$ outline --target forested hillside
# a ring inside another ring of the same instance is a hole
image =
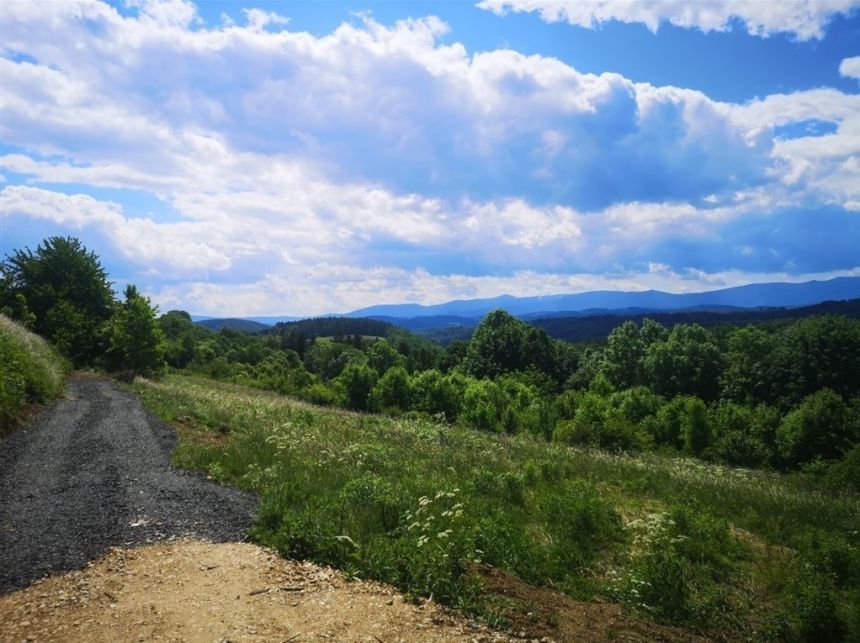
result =
[[[250,333],[257,333],[269,330],[271,326],[251,320],[235,318],[218,318],[214,319],[207,319],[199,320],[194,322],[213,331],[217,331],[223,328]]]
[[[646,318],[659,322],[665,326],[672,327],[678,324],[698,324],[705,327],[728,325],[738,326],[742,325],[785,322],[826,314],[838,314],[856,319],[860,317],[860,298],[842,301],[829,301],[814,305],[797,308],[776,308],[722,311],[704,311],[698,310],[663,312],[658,311],[629,313],[621,312],[567,316],[561,315],[528,320],[531,324],[543,329],[552,337],[574,342],[591,341],[602,341],[616,328],[626,321],[632,321],[641,324]]]
[[[635,484],[660,486],[677,458],[791,474],[783,483],[848,498],[832,511],[850,521],[860,484],[860,320],[832,313],[759,326],[676,324],[669,328],[651,318],[621,323],[601,342],[576,344],[551,338],[546,331],[498,310],[486,315],[468,341],[455,341],[444,348],[410,332],[376,320],[330,318],[280,325],[259,336],[224,328],[215,332],[192,322],[189,313],[173,310],[159,316],[133,286],[126,287],[124,303],[115,301],[97,258],[71,239],[52,239],[32,252],[18,252],[4,263],[3,309],[52,341],[73,363],[157,376],[165,370],[268,390],[317,404],[419,422],[417,433],[403,433],[403,454],[380,452],[377,441],[360,446],[376,477],[345,479],[314,446],[318,466],[308,460],[299,477],[319,466],[334,478],[313,483],[320,497],[270,497],[256,534],[289,555],[314,557],[400,584],[410,591],[465,601],[465,568],[434,568],[435,580],[424,577],[418,559],[406,563],[401,576],[391,570],[407,553],[390,542],[377,552],[379,533],[410,548],[402,520],[418,488],[411,482],[384,476],[407,474],[389,462],[411,459],[442,485],[439,507],[453,515],[457,492],[444,490],[463,478],[469,500],[489,509],[496,494],[524,510],[490,525],[473,512],[464,548],[440,552],[491,560],[537,582],[556,584],[571,595],[593,596],[596,589],[582,583],[604,548],[621,557],[629,532],[611,502],[594,490],[579,492],[575,466],[594,466],[597,477],[624,487],[628,479],[615,479],[606,468],[567,454],[569,448],[648,459],[615,460],[636,480],[636,462],[661,463]],[[856,537],[831,521],[783,528],[771,522],[786,509],[761,488],[758,517],[740,516],[713,488],[695,497],[708,507],[674,503],[662,521],[639,536],[666,538],[666,548],[634,563],[622,585],[603,580],[599,591],[634,605],[637,573],[684,595],[682,604],[670,604],[657,588],[649,591],[650,616],[673,624],[717,623],[720,609],[696,591],[721,592],[731,575],[729,557],[752,561],[736,551],[731,531],[711,521],[717,515],[763,530],[769,540],[794,546],[812,570],[782,580],[797,586],[761,589],[767,596],[779,595],[787,615],[802,601],[820,601],[809,614],[784,625],[794,638],[804,628],[829,634],[860,631],[848,606],[856,599],[859,564]],[[274,424],[247,425],[243,439],[261,439],[234,452],[214,446],[187,454],[189,464],[226,480],[251,486],[282,475],[268,439],[300,450],[291,422],[280,417]],[[246,420],[244,405],[212,411],[232,389],[212,393],[214,386],[173,379],[173,388],[144,385],[153,406],[168,419],[200,395],[183,417],[199,416],[222,434]],[[316,418],[321,409],[305,405],[300,426],[346,427],[381,426],[387,450],[397,443],[383,416],[364,423],[363,415],[340,415],[334,425]],[[358,518],[355,534],[343,534],[332,526],[353,520],[334,511],[346,502],[378,507],[379,519]],[[450,429],[460,445],[483,454],[454,476],[436,470],[446,462],[459,462],[446,445]],[[527,547],[529,529],[548,534],[567,549]],[[515,439],[531,455],[509,455],[524,468],[488,453],[507,448],[505,439]],[[708,552],[682,551],[673,538],[706,538]],[[420,445],[430,438],[443,441],[439,453]],[[412,512],[415,525],[424,520],[426,502]],[[600,551],[571,544],[590,537]],[[559,474],[550,462],[560,459],[568,463]],[[734,478],[732,494],[740,493],[741,472]],[[319,440],[335,445],[343,438],[332,435]],[[568,491],[552,492],[559,479]],[[493,436],[493,443],[466,434]],[[292,493],[303,487],[290,477]],[[267,418],[268,407],[252,413]],[[471,535],[488,534],[479,544]]]

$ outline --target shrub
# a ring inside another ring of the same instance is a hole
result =
[[[367,410],[369,397],[377,381],[377,372],[364,363],[356,362],[350,362],[343,370],[338,378],[345,391],[345,401],[348,408],[355,410]]]
[[[623,529],[620,517],[613,507],[600,497],[594,488],[587,484],[578,482],[566,486],[545,499],[545,505],[548,527],[552,537],[553,549],[551,557],[559,566],[557,577],[563,578],[577,572],[593,562],[598,552],[611,543],[619,541],[623,536]]]
[[[31,403],[44,403],[61,391],[68,368],[67,362],[46,342],[41,338],[0,314],[0,363],[3,367],[0,371],[0,434],[15,424],[23,410]]]
[[[461,414],[462,420],[478,429],[490,431],[496,431],[500,429],[503,415],[508,403],[503,391],[496,383],[486,379],[484,380],[470,380],[466,386]]]
[[[331,406],[335,404],[337,400],[337,396],[334,390],[322,383],[317,382],[310,385],[302,391],[301,396],[306,400],[315,404],[326,406]]]
[[[393,366],[386,371],[372,389],[369,402],[371,408],[378,410],[391,410],[402,411],[410,408],[412,395],[412,384],[409,375],[403,366]]]
[[[782,464],[787,467],[794,467],[817,458],[828,460],[836,460],[858,442],[858,430],[851,420],[848,407],[839,395],[828,389],[823,389],[805,398],[799,406],[785,417],[777,432],[778,449]]]

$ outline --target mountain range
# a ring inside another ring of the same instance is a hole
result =
[[[670,293],[656,290],[638,291],[599,291],[531,297],[516,297],[508,295],[483,299],[457,300],[435,305],[424,305],[411,303],[376,305],[333,316],[356,317],[368,317],[398,324],[414,329],[437,328],[449,326],[472,325],[491,311],[500,308],[525,320],[563,316],[586,316],[621,312],[632,314],[637,312],[691,310],[727,312],[740,309],[779,307],[791,308],[810,305],[826,301],[860,298],[860,277],[839,277],[830,280],[795,283],[778,282],[754,284],[696,293]],[[300,319],[294,316],[264,316],[243,318],[267,325]],[[219,321],[205,316],[192,316],[195,321],[209,320],[210,326]]]
[[[508,295],[486,299],[458,300],[436,305],[404,304],[371,306],[350,312],[346,316],[404,319],[436,316],[469,318],[482,317],[492,310],[501,308],[516,316],[526,318],[550,317],[559,312],[572,313],[587,311],[606,311],[622,309],[661,310],[676,310],[700,307],[711,310],[718,309],[805,306],[829,300],[851,299],[860,297],[860,277],[840,277],[825,281],[812,281],[800,283],[761,283],[703,292],[678,294],[654,290],[640,291],[593,291],[580,293],[518,298]]]

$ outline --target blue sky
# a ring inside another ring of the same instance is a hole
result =
[[[162,308],[214,315],[322,314],[382,303],[430,303],[503,294],[534,295],[600,289],[695,291],[762,281],[799,281],[860,273],[860,0],[805,1],[587,2],[556,0],[486,0],[482,2],[168,2],[4,2],[0,14],[0,253],[38,244],[45,236],[73,234],[99,254],[118,287],[133,281]]]

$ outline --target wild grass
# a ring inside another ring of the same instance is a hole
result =
[[[335,565],[354,575],[391,582],[412,595],[428,595],[464,609],[487,614],[488,607],[469,569],[478,561],[505,568],[530,583],[552,587],[578,598],[619,600],[644,617],[727,639],[836,640],[858,636],[860,496],[823,493],[805,480],[769,473],[714,466],[693,459],[615,455],[545,443],[526,435],[507,437],[424,421],[359,414],[318,407],[276,395],[202,379],[172,376],[159,383],[139,379],[135,387],[147,405],[163,418],[219,436],[218,440],[183,438],[174,457],[180,466],[206,471],[213,478],[261,493],[262,504],[252,536],[287,555]]]
[[[0,435],[14,427],[30,404],[37,403],[44,403],[61,392],[69,367],[67,361],[43,339],[0,313]]]

